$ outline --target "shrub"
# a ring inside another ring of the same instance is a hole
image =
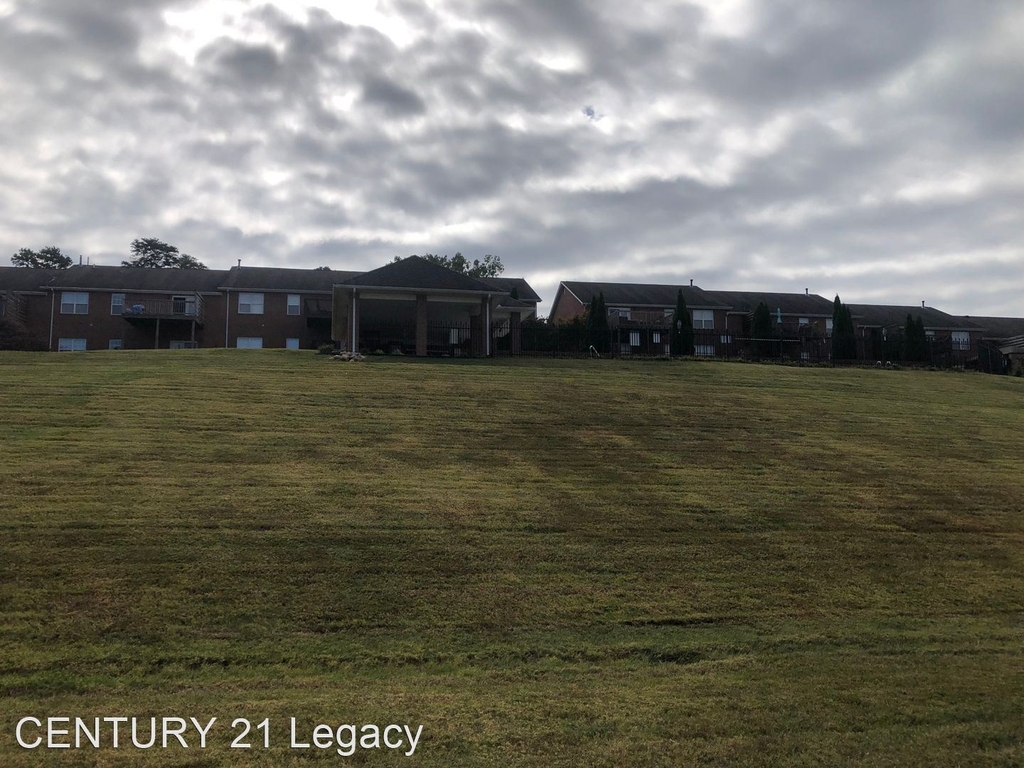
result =
[[[317,349],[319,354],[324,355],[333,355],[336,351],[336,346],[332,343],[320,344]]]

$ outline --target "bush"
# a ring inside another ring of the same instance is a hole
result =
[[[319,354],[324,355],[333,355],[337,350],[336,346],[332,343],[328,343],[319,345],[317,349]]]
[[[34,339],[24,326],[10,319],[0,318],[0,350],[17,351],[42,351],[46,349],[45,345]]]

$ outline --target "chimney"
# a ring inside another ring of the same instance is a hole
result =
[[[805,295],[808,296],[809,296],[809,288],[805,288]]]
[[[80,253],[79,262],[79,266],[82,266],[83,264],[83,257]]]
[[[690,282],[690,287],[693,287],[693,280],[691,277]]]
[[[240,267],[241,265],[241,261],[240,257],[237,261],[237,266]]]
[[[925,302],[923,299],[921,303],[922,308],[925,308]]]

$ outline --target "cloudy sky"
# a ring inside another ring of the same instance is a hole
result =
[[[218,269],[236,264],[370,269],[400,255],[429,252],[501,257],[509,275],[525,275],[549,303],[560,279],[679,283],[690,280],[710,289],[765,289],[842,295],[845,300],[934,305],[954,313],[1024,315],[1024,4],[1017,0],[702,0],[637,4],[602,0],[349,0],[340,1],[0,0],[0,254],[52,245],[102,264],[119,264],[135,237],[158,237]]]

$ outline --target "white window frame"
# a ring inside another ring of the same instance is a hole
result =
[[[631,320],[631,311],[629,308],[611,307],[608,310],[608,316],[616,316],[623,320]]]
[[[661,344],[661,333],[655,330],[652,334],[652,344]]]
[[[639,331],[631,331],[629,335],[631,347],[640,347],[640,335]]]
[[[62,292],[61,305],[61,314],[87,315],[89,306],[89,296],[88,292]]]
[[[108,350],[123,350],[123,339],[110,339],[108,342]]]
[[[260,315],[264,314],[264,293],[240,293],[238,295],[238,314],[243,315]]]
[[[124,311],[126,295],[123,293],[111,293],[111,309],[110,311],[111,315],[121,315]]]
[[[263,349],[263,337],[242,337],[240,336],[236,338],[236,348],[243,349]]]
[[[953,350],[970,350],[970,333],[966,331],[953,331],[951,335],[951,342]]]
[[[810,319],[807,317],[800,317],[799,320],[799,325],[802,326],[809,326],[810,324]]]
[[[715,346],[712,344],[700,344],[694,346],[694,355],[697,357],[715,357]]]
[[[170,340],[169,345],[169,349],[176,350],[198,349],[198,343],[192,340]]]
[[[287,294],[287,308],[286,313],[290,316],[301,316],[301,295],[297,294]]]
[[[832,318],[826,318],[825,323],[825,332],[826,336],[831,336],[833,332],[834,322]]]
[[[285,349],[298,350],[300,349],[300,339],[296,337],[290,337],[286,339]]]
[[[692,310],[692,327],[696,330],[704,329],[707,330],[714,330],[714,310]]]
[[[58,351],[62,352],[87,351],[87,340],[84,338],[59,338],[58,343]]]
[[[731,344],[733,340],[731,335],[725,334],[720,336],[720,343],[726,345]]]

